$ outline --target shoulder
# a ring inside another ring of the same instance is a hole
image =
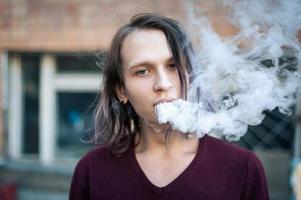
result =
[[[84,169],[88,169],[90,165],[96,161],[104,161],[110,158],[111,157],[110,152],[110,148],[106,146],[99,146],[92,149],[81,158],[78,162],[76,168],[76,170]]]
[[[239,193],[241,199],[251,200],[255,199],[262,200],[268,200],[268,192],[266,179],[263,166],[261,162],[258,158],[254,152],[248,150],[243,148],[238,145],[219,139],[209,136],[205,136],[203,143],[203,156],[207,165],[208,170],[212,174],[219,174],[219,179],[231,180],[232,189],[230,193],[235,196]]]
[[[75,170],[78,171],[88,171],[93,174],[94,173],[108,173],[118,169],[125,165],[130,161],[131,161],[131,153],[130,149],[120,156],[114,156],[111,150],[111,146],[98,146],[91,150],[79,160]]]
[[[204,150],[205,156],[210,157],[207,159],[213,159],[217,161],[215,162],[223,163],[232,166],[236,166],[246,167],[250,165],[251,166],[256,166],[260,165],[261,167],[261,163],[260,161],[257,157],[254,152],[251,151],[239,146],[239,145],[228,142],[221,139],[215,138],[211,136],[206,136],[204,143]]]
[[[69,199],[76,199],[80,200],[89,199],[89,188],[91,180],[90,179],[90,174],[93,173],[93,161],[96,157],[100,159],[106,155],[108,151],[108,149],[103,147],[98,147],[90,151],[84,156],[80,159],[75,168],[72,178],[72,180],[69,192]]]
[[[206,136],[206,142],[205,140],[206,146],[206,148],[209,150],[214,149],[215,152],[219,152],[219,153],[231,156],[235,155],[236,156],[249,156],[252,152],[236,144],[232,143],[229,142],[222,139],[217,138],[210,136]]]
[[[80,159],[75,167],[73,175],[72,182],[73,188],[78,186],[79,185],[83,184],[87,186],[88,184],[90,175],[94,173],[98,169],[102,169],[104,165],[107,161],[105,161],[109,156],[109,152],[110,152],[108,147],[96,147],[87,153]]]

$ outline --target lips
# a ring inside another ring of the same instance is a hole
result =
[[[166,102],[170,102],[175,100],[177,100],[173,98],[169,98],[167,99],[162,99],[156,102],[154,105],[155,106],[161,103]]]

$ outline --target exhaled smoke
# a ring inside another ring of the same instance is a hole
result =
[[[188,16],[194,30],[193,34],[200,41],[196,49],[197,53],[194,58],[193,81],[190,85],[188,101],[179,100],[168,103],[159,104],[155,109],[160,123],[168,122],[176,129],[194,134],[199,137],[209,133],[217,134],[229,140],[237,140],[246,133],[248,125],[257,125],[261,123],[264,117],[263,111],[270,111],[276,108],[284,114],[290,114],[292,106],[296,100],[296,93],[300,83],[300,70],[301,48],[296,35],[301,28],[301,0],[292,0],[288,1],[278,0],[245,0],[241,1],[233,0],[225,0],[223,4],[230,9],[230,20],[240,31],[235,36],[223,38],[213,31],[207,19],[200,14],[193,10],[194,6],[190,6]]]

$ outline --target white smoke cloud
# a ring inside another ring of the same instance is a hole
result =
[[[194,36],[200,41],[196,49],[197,53],[194,62],[193,79],[188,92],[188,101],[178,100],[172,102],[160,104],[155,108],[160,123],[169,122],[176,129],[194,134],[199,137],[210,132],[224,137],[229,140],[237,140],[246,133],[248,125],[257,125],[261,123],[264,117],[263,111],[270,111],[276,108],[284,114],[291,114],[291,109],[296,100],[296,92],[300,84],[300,70],[301,46],[297,39],[297,33],[301,28],[301,0],[282,1],[278,0],[224,0],[224,5],[230,9],[230,20],[240,31],[234,36],[223,38],[213,31],[208,20],[202,15],[193,10],[194,6],[190,4],[188,14],[189,22],[193,26]]]

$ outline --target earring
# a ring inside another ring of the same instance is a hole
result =
[[[120,98],[120,102],[123,104],[126,104],[127,102],[127,100],[123,98],[121,100]]]

